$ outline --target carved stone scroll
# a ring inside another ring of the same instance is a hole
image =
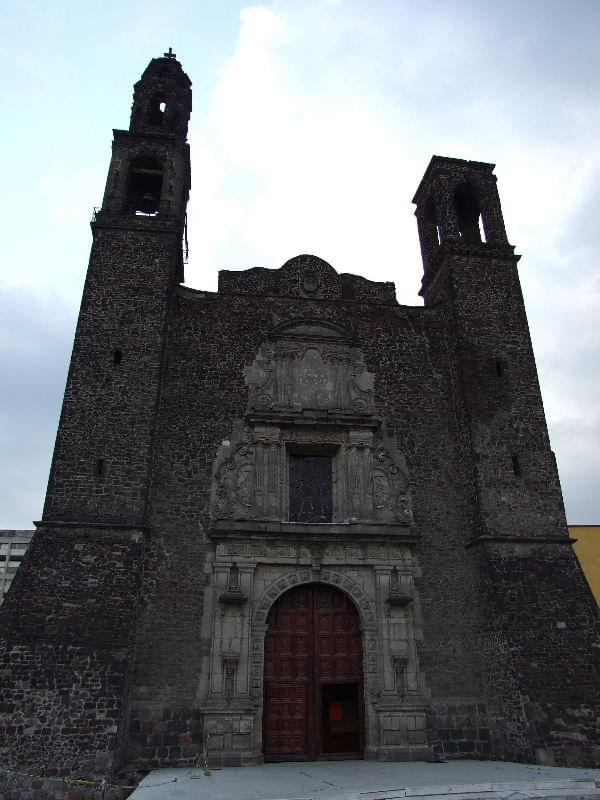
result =
[[[374,519],[381,522],[404,521],[408,522],[411,518],[408,473],[405,458],[389,440],[384,446],[374,448],[371,476],[371,489],[373,504],[373,515]]]
[[[212,511],[217,518],[225,518],[248,519],[255,516],[255,486],[256,480],[255,451],[246,439],[233,444],[227,443],[222,446],[218,455],[215,467],[218,474],[218,480],[213,482],[211,500]]]

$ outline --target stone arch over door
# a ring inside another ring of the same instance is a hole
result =
[[[372,600],[356,581],[340,571],[327,568],[320,570],[304,569],[283,574],[274,579],[264,590],[255,602],[252,615],[253,626],[262,626],[266,624],[268,614],[273,603],[288,589],[301,584],[315,582],[332,585],[338,588],[351,597],[357,608],[363,631],[372,629],[376,629],[376,616],[375,607]]]
[[[338,590],[352,603],[356,611],[360,631],[362,651],[362,673],[361,680],[362,748],[365,752],[372,749],[377,740],[376,715],[372,705],[379,693],[379,660],[376,613],[374,603],[356,581],[339,571],[327,570],[318,571],[307,569],[288,573],[272,581],[256,600],[253,606],[251,629],[251,676],[252,694],[255,700],[258,714],[255,732],[260,737],[259,750],[263,750],[262,733],[263,729],[265,636],[267,632],[269,613],[278,600],[291,589],[308,585],[318,585]]]

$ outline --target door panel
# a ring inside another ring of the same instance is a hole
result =
[[[310,759],[333,755],[355,757],[360,755],[362,743],[362,644],[357,611],[351,601],[339,590],[318,584],[309,584],[287,591],[274,605],[269,615],[265,646],[263,735],[265,760]]]
[[[269,715],[265,719],[264,740],[265,752],[276,754],[285,754],[289,757],[304,757],[307,747],[307,686],[300,684],[291,685],[273,683],[265,688],[265,703],[269,709]]]

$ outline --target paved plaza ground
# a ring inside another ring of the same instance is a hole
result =
[[[396,800],[400,798],[417,798],[421,800],[449,797],[453,800],[474,800],[478,798],[519,800],[523,798],[600,798],[600,769],[563,768],[494,761],[461,760],[439,763],[411,762],[329,761],[271,764],[249,767],[211,769],[208,776],[200,769],[161,769],[150,772],[130,797],[134,800]]]

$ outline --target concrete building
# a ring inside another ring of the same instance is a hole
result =
[[[111,775],[117,768],[187,764],[203,756],[223,765],[320,758],[414,759],[465,756],[580,764],[600,763],[598,611],[570,544],[555,461],[550,447],[514,254],[505,231],[493,164],[433,156],[414,197],[424,267],[422,308],[398,305],[393,285],[342,273],[316,256],[298,255],[279,268],[221,272],[217,293],[185,288],[183,249],[190,171],[187,128],[191,110],[191,83],[172,53],[152,61],[135,87],[129,131],[116,130],[104,199],[92,222],[93,243],[42,520],[18,584],[0,612],[2,689],[0,756],[12,768]]]
[[[34,532],[33,530],[0,530],[0,605],[5,596],[23,559],[29,545]]]

